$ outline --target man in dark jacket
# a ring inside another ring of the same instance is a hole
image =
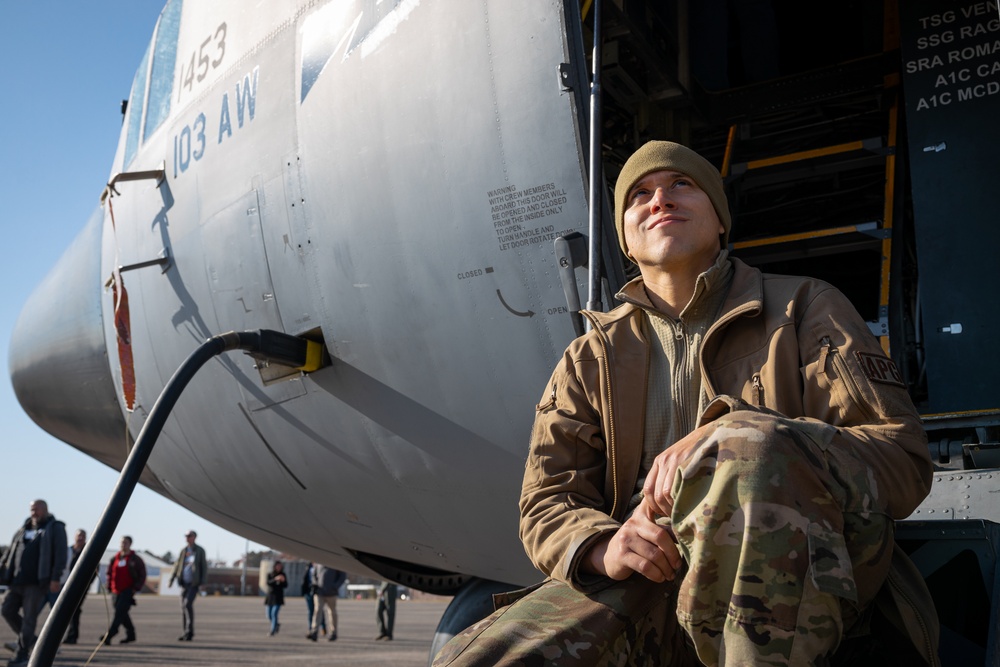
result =
[[[340,588],[346,580],[346,574],[341,571],[317,564],[314,571],[313,580],[315,588],[315,602],[316,612],[314,616],[311,631],[306,638],[316,642],[321,617],[326,614],[326,624],[329,630],[328,641],[335,641],[337,637],[337,619],[336,602]]]
[[[134,603],[134,594],[141,590],[146,578],[146,570],[143,560],[131,550],[132,540],[130,536],[124,536],[121,541],[120,550],[110,561],[107,570],[107,584],[112,593],[115,612],[112,623],[108,630],[100,639],[104,644],[110,644],[111,640],[117,633],[119,626],[124,626],[127,636],[118,643],[124,644],[134,642],[136,638],[135,629],[129,614],[131,607]]]
[[[36,639],[35,631],[37,618],[49,592],[58,593],[60,586],[60,578],[66,565],[67,553],[67,539],[64,525],[48,512],[47,503],[43,500],[36,500],[30,504],[30,516],[12,538],[11,545],[0,561],[0,583],[6,583],[9,587],[0,609],[0,613],[18,637],[17,650],[8,665],[12,667],[26,666]]]

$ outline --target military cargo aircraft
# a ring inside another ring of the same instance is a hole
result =
[[[1000,395],[992,337],[1000,317],[985,293],[999,278],[991,255],[1000,234],[991,213],[1000,80],[1000,23],[995,2],[935,0],[797,3],[790,0],[713,2],[376,0],[200,3],[168,0],[136,72],[114,161],[95,213],[23,310],[9,349],[12,378],[22,408],[50,434],[117,469],[175,369],[204,340],[227,331],[274,330],[315,343],[322,352],[308,373],[242,354],[222,355],[204,367],[178,400],[142,473],[141,483],[222,527],[303,558],[455,597],[434,646],[483,613],[485,593],[538,581],[517,539],[517,499],[534,407],[554,363],[581,327],[580,304],[605,309],[632,272],[616,246],[607,189],[631,151],[649,138],[669,138],[692,146],[721,168],[735,216],[731,252],[769,271],[815,275],[849,295],[893,359],[924,417],[938,469],[933,493],[897,534],[927,578],[941,615],[944,664],[998,664],[997,568]]]

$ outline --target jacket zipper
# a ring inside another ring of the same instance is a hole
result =
[[[604,359],[604,365],[602,371],[605,378],[606,394],[605,399],[607,404],[609,429],[607,436],[608,459],[611,470],[613,497],[613,501],[610,516],[614,517],[619,501],[617,466],[617,447],[616,442],[613,404],[612,399],[611,374],[608,369],[610,361],[606,338],[597,321],[588,311],[581,311],[591,322],[593,330],[596,334],[601,346]]]
[[[764,396],[764,389],[761,380],[760,373],[754,373],[752,377],[752,383],[751,396],[754,405],[758,407],[765,407]]]
[[[540,411],[547,410],[555,404],[556,400],[556,388],[554,383],[553,385],[549,399],[544,403],[540,403],[535,406],[536,411]]]
[[[838,349],[832,346],[832,342],[828,336],[823,336],[820,341],[822,346],[818,363],[818,373],[826,374],[826,361],[832,354],[832,362],[834,369],[846,388],[852,401],[865,415],[870,420],[876,420],[877,416],[863,399],[861,391]]]
[[[672,384],[676,387],[683,387],[683,379],[690,355],[689,341],[686,337],[684,323],[679,319],[670,323],[677,353],[676,362],[672,371]],[[687,416],[691,411],[689,405],[679,405],[676,413],[680,416],[679,432],[685,433],[694,430],[696,424],[690,424]],[[693,407],[697,421],[698,404]],[[686,394],[681,391],[682,397]],[[680,400],[675,397],[675,401]]]

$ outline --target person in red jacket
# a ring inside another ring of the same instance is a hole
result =
[[[141,590],[146,578],[146,569],[143,560],[131,550],[132,540],[130,536],[123,536],[119,551],[109,563],[107,571],[107,584],[112,593],[115,611],[113,621],[107,632],[100,637],[102,644],[110,644],[111,640],[116,634],[120,625],[124,626],[127,635],[119,643],[124,644],[136,641],[135,628],[129,615],[130,609],[134,602],[134,594]]]

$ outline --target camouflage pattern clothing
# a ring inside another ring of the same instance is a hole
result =
[[[438,655],[433,666],[514,665],[827,665],[843,636],[874,598],[888,571],[892,553],[892,521],[874,508],[884,507],[869,469],[846,448],[830,446],[838,429],[815,420],[787,418],[760,408],[740,410],[718,417],[678,474],[673,486],[674,508],[670,521],[687,569],[676,581],[657,584],[636,575],[623,582],[608,581],[604,589],[588,595],[552,580],[456,636]]]

